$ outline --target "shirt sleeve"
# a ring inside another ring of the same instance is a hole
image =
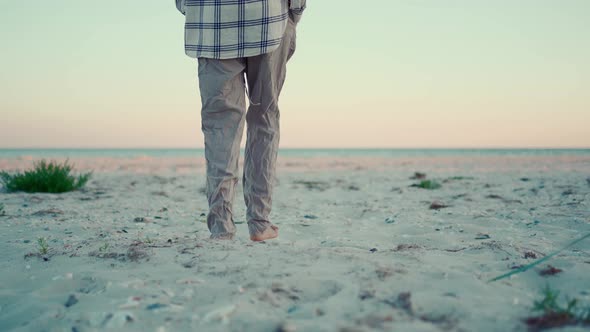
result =
[[[306,0],[289,0],[289,9],[295,23],[298,23],[306,7]]]
[[[176,2],[176,6],[179,11],[184,15],[186,14],[185,5],[186,0],[175,0]]]

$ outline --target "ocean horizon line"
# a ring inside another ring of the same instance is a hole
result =
[[[483,147],[281,147],[280,150],[590,150],[590,146],[586,147],[554,147],[550,146],[546,147],[508,147],[502,146],[494,147],[487,146]],[[0,151],[27,150],[204,150],[204,147],[0,147]],[[245,149],[245,147],[240,147],[241,151]]]

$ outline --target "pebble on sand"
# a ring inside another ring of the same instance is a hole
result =
[[[282,322],[276,330],[276,332],[294,332],[297,330],[295,325],[292,323],[288,322],[284,322],[283,324]]]
[[[546,268],[538,272],[542,276],[550,276],[558,274],[564,271],[551,265],[548,265]]]
[[[65,304],[63,305],[67,308],[68,308],[78,303],[78,300],[75,295],[74,296],[73,294],[69,296]]]
[[[409,178],[414,180],[419,179],[425,179],[426,177],[426,173],[416,172],[415,172],[413,176]]]
[[[449,207],[450,206],[440,201],[433,201],[430,205],[429,209],[438,210],[440,209]]]
[[[395,219],[391,217],[387,217],[385,220],[385,223],[390,224],[391,224],[395,223]]]
[[[141,223],[148,223],[155,222],[151,219],[146,217],[136,217],[135,219],[134,217],[134,222]]]
[[[155,310],[167,307],[167,305],[165,304],[158,303],[154,303],[147,306],[146,305],[146,310]]]

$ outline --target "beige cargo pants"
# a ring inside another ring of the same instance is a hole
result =
[[[202,131],[204,135],[206,166],[206,191],[209,207],[207,222],[212,238],[233,238],[236,230],[232,208],[239,174],[238,164],[244,127],[247,121],[247,137],[245,150],[242,183],[247,213],[246,217],[250,234],[263,231],[272,224],[269,219],[272,205],[272,198],[280,133],[278,100],[286,75],[286,64],[295,51],[296,25],[290,18],[279,49],[266,54],[250,57],[223,60],[204,58],[198,58],[198,70],[199,86],[202,102]],[[246,110],[246,91],[249,95],[250,105]]]

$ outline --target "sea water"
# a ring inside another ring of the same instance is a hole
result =
[[[581,156],[590,156],[590,149],[572,149],[528,148],[513,149],[509,148],[497,148],[475,149],[471,148],[457,149],[434,148],[430,149],[398,148],[279,148],[279,156],[290,157],[410,157],[463,156],[564,156],[568,155]],[[0,149],[0,158],[17,158],[21,157],[44,158],[64,158],[97,157],[132,158],[141,157],[204,157],[204,148],[198,148],[76,148],[58,148],[54,149],[36,148],[28,148],[26,149]],[[242,147],[241,156],[245,155]]]

